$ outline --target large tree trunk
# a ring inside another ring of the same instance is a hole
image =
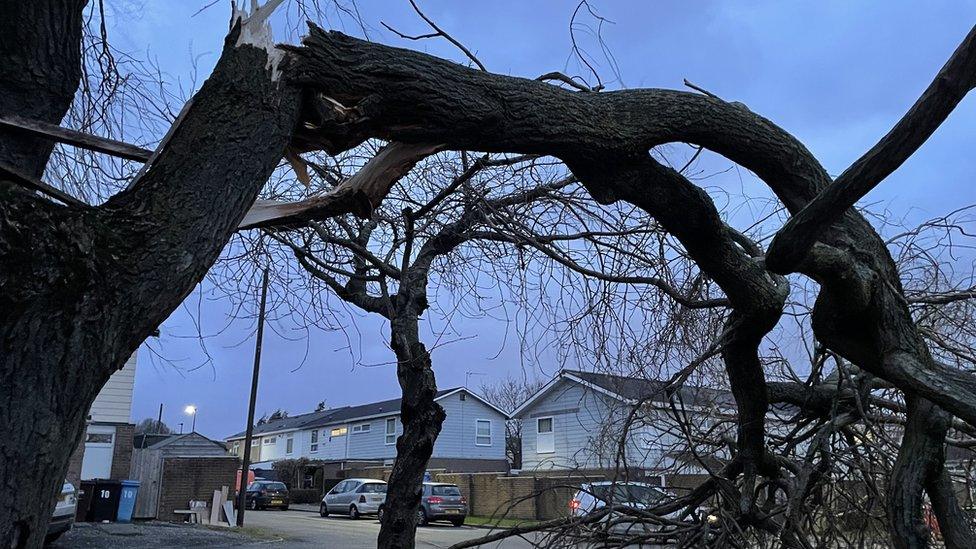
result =
[[[392,346],[397,358],[397,373],[402,392],[401,411],[403,433],[397,440],[397,454],[389,481],[384,514],[378,539],[378,547],[382,549],[412,549],[415,544],[415,533],[424,474],[446,413],[434,400],[437,390],[429,352],[419,340],[418,319],[420,312],[409,295],[409,291],[402,288],[396,299],[396,310],[391,320]]]
[[[298,93],[274,79],[266,48],[239,42],[240,19],[213,73],[197,94],[182,119],[140,177],[125,191],[97,208],[72,208],[55,205],[0,178],[0,382],[5,396],[0,401],[0,462],[0,547],[41,547],[49,519],[52,500],[64,478],[70,455],[83,436],[86,413],[99,389],[148,335],[177,307],[205,274],[280,159],[298,118]],[[50,150],[21,135],[0,134],[0,151],[5,162],[22,161],[38,173]],[[26,66],[33,66],[32,51],[3,51],[7,55],[27,57]],[[55,32],[71,33],[78,29],[72,25],[54,25]],[[49,83],[42,78],[34,84],[43,88]],[[46,121],[59,121],[52,113]]]
[[[930,538],[930,532],[923,513],[923,492],[928,492],[932,507],[932,511],[937,519],[947,548],[967,548],[976,547],[976,539],[952,489],[951,482],[944,466],[945,456],[945,440],[952,417],[927,400],[909,396],[907,400],[907,421],[901,447],[889,480],[887,510],[892,546],[901,549],[927,548]]]

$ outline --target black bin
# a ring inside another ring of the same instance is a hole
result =
[[[94,490],[90,496],[90,505],[89,514],[91,522],[116,521],[122,486],[120,480],[98,479],[95,482]]]
[[[90,480],[81,481],[79,490],[77,494],[76,513],[75,522],[90,522],[89,514],[90,510],[91,498],[95,488],[95,482]]]

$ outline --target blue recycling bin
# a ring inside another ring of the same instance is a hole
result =
[[[131,480],[121,480],[121,491],[119,499],[118,510],[116,520],[121,523],[127,523],[131,522],[140,483],[139,481]]]

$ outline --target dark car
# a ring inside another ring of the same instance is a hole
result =
[[[246,490],[246,504],[248,509],[255,509],[278,508],[285,510],[289,509],[290,499],[288,489],[284,483],[275,481],[255,481],[248,486]]]
[[[455,526],[463,526],[467,513],[467,503],[456,484],[438,483],[424,483],[420,509],[418,511],[418,525],[424,525],[431,521],[445,520],[450,522]]]

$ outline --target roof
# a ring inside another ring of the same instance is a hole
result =
[[[180,441],[192,439],[196,439],[208,442],[226,452],[226,447],[221,442],[210,439],[196,432],[192,432],[190,433],[171,435],[161,440],[152,443],[147,449],[159,449]]]
[[[568,380],[582,385],[628,404],[635,404],[643,400],[649,400],[655,402],[667,402],[666,389],[668,381],[585,371],[564,369],[549,382],[511,413],[512,418],[517,416],[549,392],[559,381]],[[678,390],[678,394],[686,406],[702,406],[710,404],[718,404],[728,406],[735,406],[734,399],[729,391],[683,385]]]
[[[254,427],[253,434],[258,435],[321,427],[371,418],[400,414],[401,398],[395,398],[382,401],[353,406],[348,406],[293,416],[265,423]],[[435,395],[435,400],[439,400],[463,390],[468,394],[497,411],[507,419],[508,413],[498,408],[470,390],[464,387],[456,387],[438,391]],[[239,439],[246,435],[243,431],[227,438],[227,440]]]

